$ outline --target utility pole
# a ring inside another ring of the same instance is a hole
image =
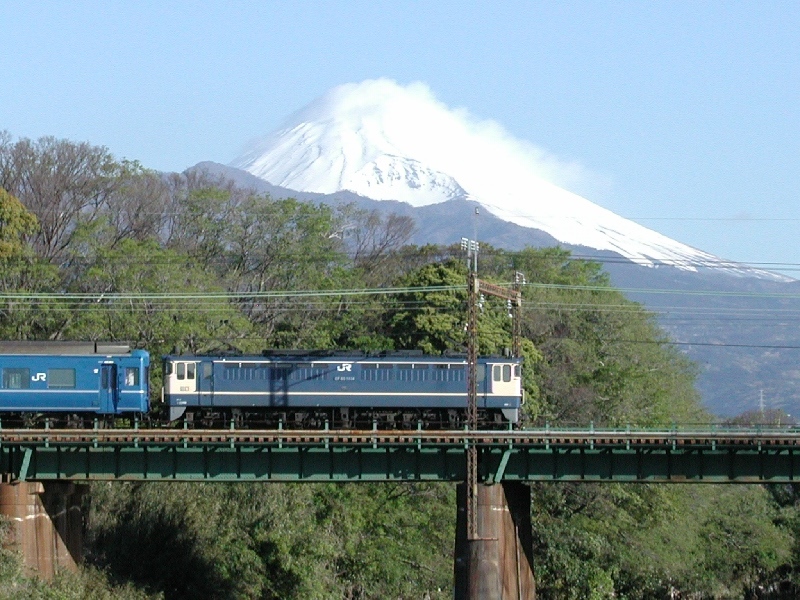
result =
[[[468,600],[500,600],[503,596],[502,568],[497,559],[503,533],[497,530],[491,507],[484,506],[484,515],[479,516],[479,491],[486,500],[488,488],[479,489],[479,457],[477,445],[470,441],[466,453],[466,480],[465,484],[466,536],[468,571],[466,590]],[[512,349],[514,356],[520,356],[520,327],[521,287],[525,281],[521,273],[515,273],[514,288],[510,289],[480,281],[477,272],[477,258],[479,247],[477,240],[462,238],[460,247],[467,252],[468,286],[467,337],[468,398],[466,426],[469,431],[478,430],[478,303],[483,294],[507,299],[513,320]],[[530,574],[531,590],[533,586],[532,573],[529,568],[525,572]],[[515,544],[520,544],[515,534]],[[483,524],[479,528],[479,518]],[[521,576],[517,572],[517,582]],[[492,377],[488,372],[485,377]]]
[[[517,358],[522,356],[521,341],[521,297],[522,287],[526,282],[524,274],[518,271],[515,272],[513,289],[515,293],[515,298],[509,301],[512,305],[511,315],[512,321],[512,356]]]
[[[524,275],[516,271],[513,289],[509,289],[478,280],[477,271],[477,258],[480,244],[475,240],[461,238],[461,248],[467,251],[468,277],[468,307],[467,322],[468,344],[467,359],[468,379],[467,430],[478,430],[477,379],[478,337],[477,332],[478,305],[481,295],[489,295],[505,299],[509,302],[511,308],[512,326],[512,353],[515,358],[521,355],[521,321],[520,317],[521,299],[521,288],[525,281]],[[476,445],[472,444],[467,449],[467,526],[468,540],[479,540],[477,528],[478,454]]]
[[[477,402],[477,358],[478,352],[477,329],[477,317],[479,293],[479,281],[477,277],[477,257],[479,246],[478,241],[461,238],[461,248],[467,250],[468,270],[468,309],[467,320],[468,350],[467,355],[468,395],[467,402],[467,429],[471,431],[478,429]],[[477,502],[478,468],[477,446],[471,443],[466,452],[467,522],[467,537],[469,541],[478,539],[477,523]]]

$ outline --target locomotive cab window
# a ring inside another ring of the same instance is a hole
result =
[[[28,368],[5,368],[3,371],[3,388],[8,389],[28,389],[30,386],[30,372]]]
[[[501,381],[506,382],[511,382],[511,365],[505,364],[507,365],[493,365],[493,380],[497,382]]]
[[[195,379],[195,373],[196,367],[195,363],[184,363],[180,362],[176,364],[176,375],[178,380],[182,380],[186,379],[193,380]]]

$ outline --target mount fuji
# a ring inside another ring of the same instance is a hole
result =
[[[550,181],[570,177],[569,167],[563,167],[532,144],[515,139],[495,122],[476,120],[463,109],[453,110],[436,100],[426,85],[418,83],[403,87],[387,78],[337,86],[288,118],[277,130],[253,142],[230,166],[245,171],[276,186],[327,195],[346,191],[378,201],[395,200],[420,208],[454,200],[471,200],[502,221],[546,233],[560,243],[616,253],[642,266],[668,265],[691,271],[713,264],[714,270],[787,281],[776,274],[750,269],[681,243],[617,215]]]

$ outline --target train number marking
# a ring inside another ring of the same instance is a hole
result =
[[[46,382],[46,373],[42,372],[40,372],[31,377],[31,381],[35,382],[40,381],[44,382],[45,380]]]

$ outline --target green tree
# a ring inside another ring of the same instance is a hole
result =
[[[439,354],[448,350],[463,350],[466,346],[466,269],[454,261],[443,263],[428,264],[398,281],[395,287],[408,288],[408,291],[397,294],[393,307],[389,312],[388,332],[399,349],[418,349],[430,354]]]
[[[395,287],[407,289],[394,295],[387,312],[387,333],[394,339],[396,347],[402,349],[417,349],[433,355],[448,351],[465,351],[467,342],[466,326],[467,312],[466,268],[462,261],[449,260],[427,264],[401,278],[395,283]],[[505,301],[490,296],[480,300],[480,316],[478,322],[478,337],[479,353],[486,355],[503,353],[511,348],[511,322]]]
[[[92,296],[87,300],[70,300],[58,330],[58,336],[65,339],[114,340],[128,340],[148,349],[154,354],[170,352],[177,348],[191,353],[236,349],[246,351],[255,350],[250,324],[230,301],[229,296],[201,266],[173,251],[161,249],[155,240],[138,241],[127,237],[110,248],[106,245],[101,222],[86,228],[76,233],[71,262],[75,276],[69,284],[69,291]]]
[[[299,202],[295,199],[273,200],[267,196],[251,196],[244,201],[234,221],[229,224],[226,236],[230,271],[228,284],[233,292],[241,294],[243,311],[273,347],[301,346],[312,344],[317,347],[330,347],[330,336],[315,325],[325,319],[329,310],[335,307],[336,298],[318,293],[300,294],[295,297],[268,297],[263,293],[274,291],[320,291],[335,290],[343,279],[343,270],[346,263],[340,240],[331,234],[338,228],[328,207]]]
[[[213,598],[325,600],[339,598],[367,600],[388,598],[415,599],[427,591],[433,600],[449,598],[453,512],[453,486],[431,485],[408,485],[274,484],[266,485],[218,484],[112,484],[93,485],[93,509],[89,559],[108,571],[113,580],[131,582],[149,591],[162,590],[169,599]]]
[[[702,598],[732,598],[752,597],[759,585],[765,588],[780,580],[777,573],[791,556],[792,538],[777,522],[777,511],[762,487],[756,486],[573,484],[533,485],[534,503],[541,508],[535,511],[533,520],[539,597],[546,599],[584,598],[591,597],[640,599],[663,598],[673,594]]]
[[[41,339],[49,334],[56,319],[52,304],[46,301],[34,299],[33,294],[53,292],[58,289],[58,268],[37,258],[27,240],[36,233],[38,226],[37,218],[24,207],[22,203],[4,189],[0,188],[0,290],[9,294],[18,294],[0,301],[0,336],[4,339]]]
[[[119,183],[104,200],[103,206],[98,216],[103,218],[110,226],[111,245],[125,238],[132,238],[141,241],[148,239],[161,239],[171,220],[170,188],[162,173],[147,169],[135,161],[122,161],[122,168],[119,178]]]
[[[20,201],[4,189],[0,188],[0,265],[16,259],[23,255],[26,249],[25,238],[35,232],[38,225],[36,218],[33,214],[26,210]]]
[[[536,386],[541,392],[540,421],[587,424],[656,426],[679,422],[708,421],[708,416],[701,410],[699,395],[694,387],[695,367],[673,346],[648,312],[642,306],[628,300],[610,285],[608,278],[597,263],[571,259],[568,252],[556,249],[527,249],[517,253],[497,252],[483,263],[486,269],[511,267],[526,274],[528,283],[523,290],[523,336],[532,341],[543,357],[535,370]]]

